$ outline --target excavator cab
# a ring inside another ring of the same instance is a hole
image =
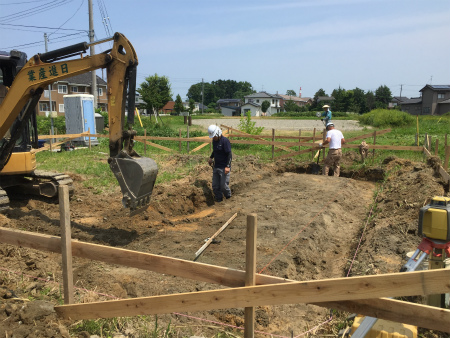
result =
[[[36,170],[35,155],[32,149],[38,147],[36,116],[36,106],[42,94],[48,85],[62,79],[103,68],[107,70],[109,130],[110,168],[118,181],[123,195],[122,203],[133,215],[145,210],[149,204],[158,169],[154,160],[140,156],[133,150],[134,138],[137,134],[132,128],[134,121],[137,63],[137,56],[131,43],[121,33],[116,33],[111,38],[89,44],[84,42],[34,56],[27,61],[26,54],[16,51],[8,53],[0,52],[0,211],[2,207],[2,202],[7,200],[3,189],[29,190],[40,195],[51,197],[57,195],[57,185],[62,184],[71,185],[72,181],[67,175],[61,174],[54,175],[47,172],[40,173]],[[88,46],[113,41],[113,47],[104,53],[87,56],[83,55]],[[82,57],[61,61],[60,60],[77,56]],[[24,155],[18,158],[16,154]]]

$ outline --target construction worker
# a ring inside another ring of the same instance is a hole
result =
[[[230,176],[232,156],[231,144],[227,137],[222,136],[222,131],[217,125],[210,125],[208,129],[209,137],[213,139],[213,150],[208,162],[213,168],[212,187],[216,202],[222,202],[223,196],[227,199],[231,197],[231,191],[229,187]]]
[[[321,121],[323,121],[325,125],[325,126],[329,123],[332,118],[332,113],[329,108],[331,107],[329,105],[325,105],[323,106],[324,112],[320,115],[325,118],[321,119]]]
[[[333,167],[334,172],[334,176],[340,176],[340,162],[342,155],[341,145],[345,143],[344,137],[341,131],[337,130],[332,122],[328,122],[326,126],[327,133],[326,138],[323,144],[318,144],[322,147],[324,145],[329,144],[329,151],[327,156],[324,162],[323,175],[328,176],[330,166]]]

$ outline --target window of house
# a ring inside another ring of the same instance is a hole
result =
[[[45,98],[49,98],[49,90],[44,90],[44,96]]]
[[[102,88],[98,88],[98,96],[103,96],[103,92]]]
[[[272,104],[275,104],[275,100],[273,98],[272,100]]]
[[[59,104],[59,111],[60,113],[64,113],[64,104]]]
[[[63,94],[67,94],[67,86],[65,85],[58,85],[58,93]]]
[[[74,93],[78,93],[78,87],[76,86],[72,86],[71,89],[72,92]]]
[[[259,99],[257,99],[256,102],[259,103]]]
[[[43,112],[48,111],[49,111],[49,106],[48,102],[39,102],[39,111]]]
[[[445,94],[443,93],[438,93],[437,96],[438,99],[444,99],[445,98]]]

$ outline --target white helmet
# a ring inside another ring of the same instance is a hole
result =
[[[219,126],[214,125],[210,125],[208,128],[209,139],[210,138],[212,138],[216,136],[219,137],[222,135],[222,131]]]
[[[326,124],[326,128],[330,127],[331,126],[335,127],[333,126],[335,125],[331,122],[329,122]]]

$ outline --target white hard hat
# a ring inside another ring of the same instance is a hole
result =
[[[219,127],[215,125],[210,125],[208,128],[209,139],[210,138],[212,138],[216,136],[219,137],[222,135],[222,131],[221,131],[220,127]]]
[[[324,105],[323,108],[330,108],[330,106],[328,105]]]
[[[332,122],[328,122],[326,125],[327,129],[329,126],[333,126],[334,128],[334,124]]]

